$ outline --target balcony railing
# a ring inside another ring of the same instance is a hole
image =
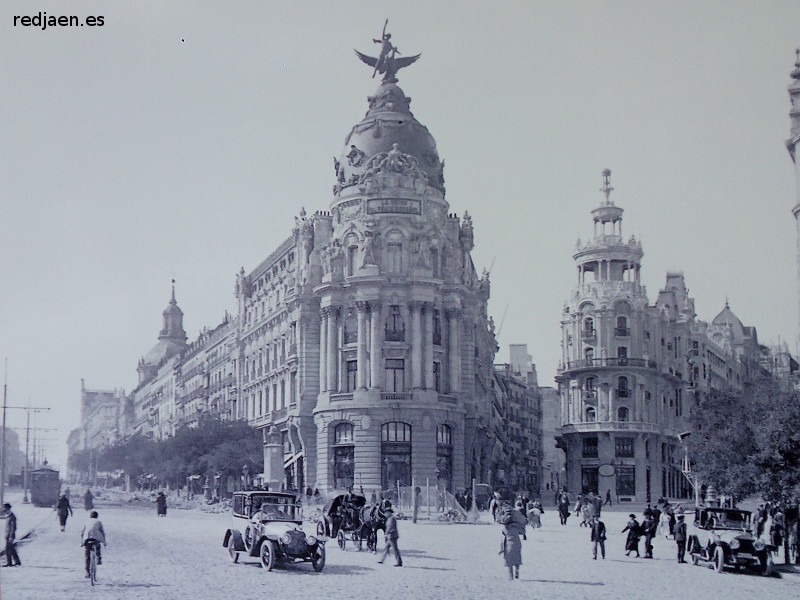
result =
[[[411,399],[412,395],[410,392],[385,392],[381,394],[381,400],[386,401],[406,401]]]
[[[330,402],[335,402],[350,401],[353,397],[353,393],[339,393],[335,394],[330,394]]]
[[[595,330],[593,329],[584,329],[581,334],[582,338],[586,339],[587,338],[594,338],[596,334]]]
[[[622,327],[618,327],[616,328],[615,329],[615,336],[620,337],[626,337],[630,336],[630,329],[628,328]]]
[[[385,330],[385,341],[405,341],[405,330]]]
[[[438,398],[439,402],[454,404],[456,404],[458,399],[454,396],[445,394],[439,394]]]
[[[625,398],[629,397],[630,392],[626,389],[620,389],[616,390],[616,396],[619,398]]]
[[[656,433],[661,433],[661,428],[657,425],[649,423],[626,421],[598,421],[596,422],[580,422],[567,424],[561,427],[561,434],[580,432],[607,431],[616,430],[621,430],[638,431]]]
[[[657,368],[657,364],[655,361],[638,358],[623,358],[600,358],[582,359],[574,361],[569,361],[562,370],[580,369],[584,368],[603,367],[614,367],[625,366],[632,367]]]

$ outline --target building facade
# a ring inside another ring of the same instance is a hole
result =
[[[593,211],[594,238],[578,246],[574,258],[577,268],[577,285],[564,308],[562,319],[562,360],[557,377],[561,407],[561,422],[556,440],[566,457],[566,487],[573,491],[591,491],[604,495],[608,491],[622,501],[649,502],[662,497],[689,498],[693,491],[682,471],[683,452],[678,435],[688,430],[690,411],[699,408],[705,395],[725,391],[741,392],[751,379],[765,372],[761,366],[763,348],[759,346],[755,328],[743,326],[727,305],[710,324],[696,319],[693,299],[688,294],[683,273],[667,273],[666,284],[652,306],[640,281],[642,245],[632,237],[625,241],[622,232],[622,210],[611,201],[610,171],[603,172],[605,201]]]
[[[399,64],[383,57],[383,81],[369,100],[365,117],[351,129],[336,160],[332,191],[326,207],[309,215],[302,209],[288,238],[251,271],[240,270],[235,279],[236,312],[189,344],[173,290],[156,346],[138,363],[139,385],[128,397],[121,421],[128,435],[140,433],[157,439],[172,435],[177,427],[195,425],[203,412],[247,421],[262,431],[264,450],[264,484],[298,490],[347,488],[383,489],[426,483],[454,492],[476,481],[540,485],[541,439],[535,434],[542,418],[532,366],[495,370],[493,363],[497,345],[487,306],[490,293],[489,273],[478,274],[470,256],[474,246],[473,222],[468,213],[456,217],[445,198],[444,166],[430,132],[410,112],[410,100],[396,83]]]

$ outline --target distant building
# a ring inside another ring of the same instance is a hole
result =
[[[681,470],[682,451],[677,434],[689,428],[688,417],[705,396],[716,391],[740,391],[757,376],[765,372],[761,365],[763,351],[758,343],[755,328],[743,326],[727,305],[709,324],[695,319],[694,300],[689,296],[682,273],[668,273],[666,283],[652,306],[640,281],[642,245],[631,236],[626,242],[622,233],[622,210],[610,200],[610,171],[604,171],[605,201],[593,211],[594,235],[586,244],[579,241],[575,255],[578,282],[564,309],[562,320],[562,359],[557,378],[561,403],[561,423],[556,440],[566,455],[566,487],[572,491],[610,492],[621,501],[650,502],[662,497],[689,498],[692,490]]]

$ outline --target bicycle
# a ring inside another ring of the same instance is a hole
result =
[[[84,546],[88,548],[89,552],[88,563],[88,577],[92,586],[96,585],[97,579],[98,551],[100,541],[89,539],[84,542]]]

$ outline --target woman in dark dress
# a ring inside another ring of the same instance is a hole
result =
[[[623,533],[627,530],[628,534],[625,548],[626,552],[626,556],[629,556],[631,552],[636,552],[636,556],[640,558],[640,554],[638,548],[640,533],[640,526],[634,514],[629,514],[629,520],[626,526],[622,531]]]
[[[157,506],[157,516],[166,516],[167,510],[166,498],[163,492],[159,492],[155,501]]]
[[[510,579],[519,578],[519,568],[522,563],[521,556],[521,547],[520,535],[527,540],[525,528],[527,520],[521,511],[522,506],[518,504],[514,509],[507,508],[502,510],[499,514],[499,521],[503,526],[503,536],[500,553],[504,556],[505,564],[508,569]]]

